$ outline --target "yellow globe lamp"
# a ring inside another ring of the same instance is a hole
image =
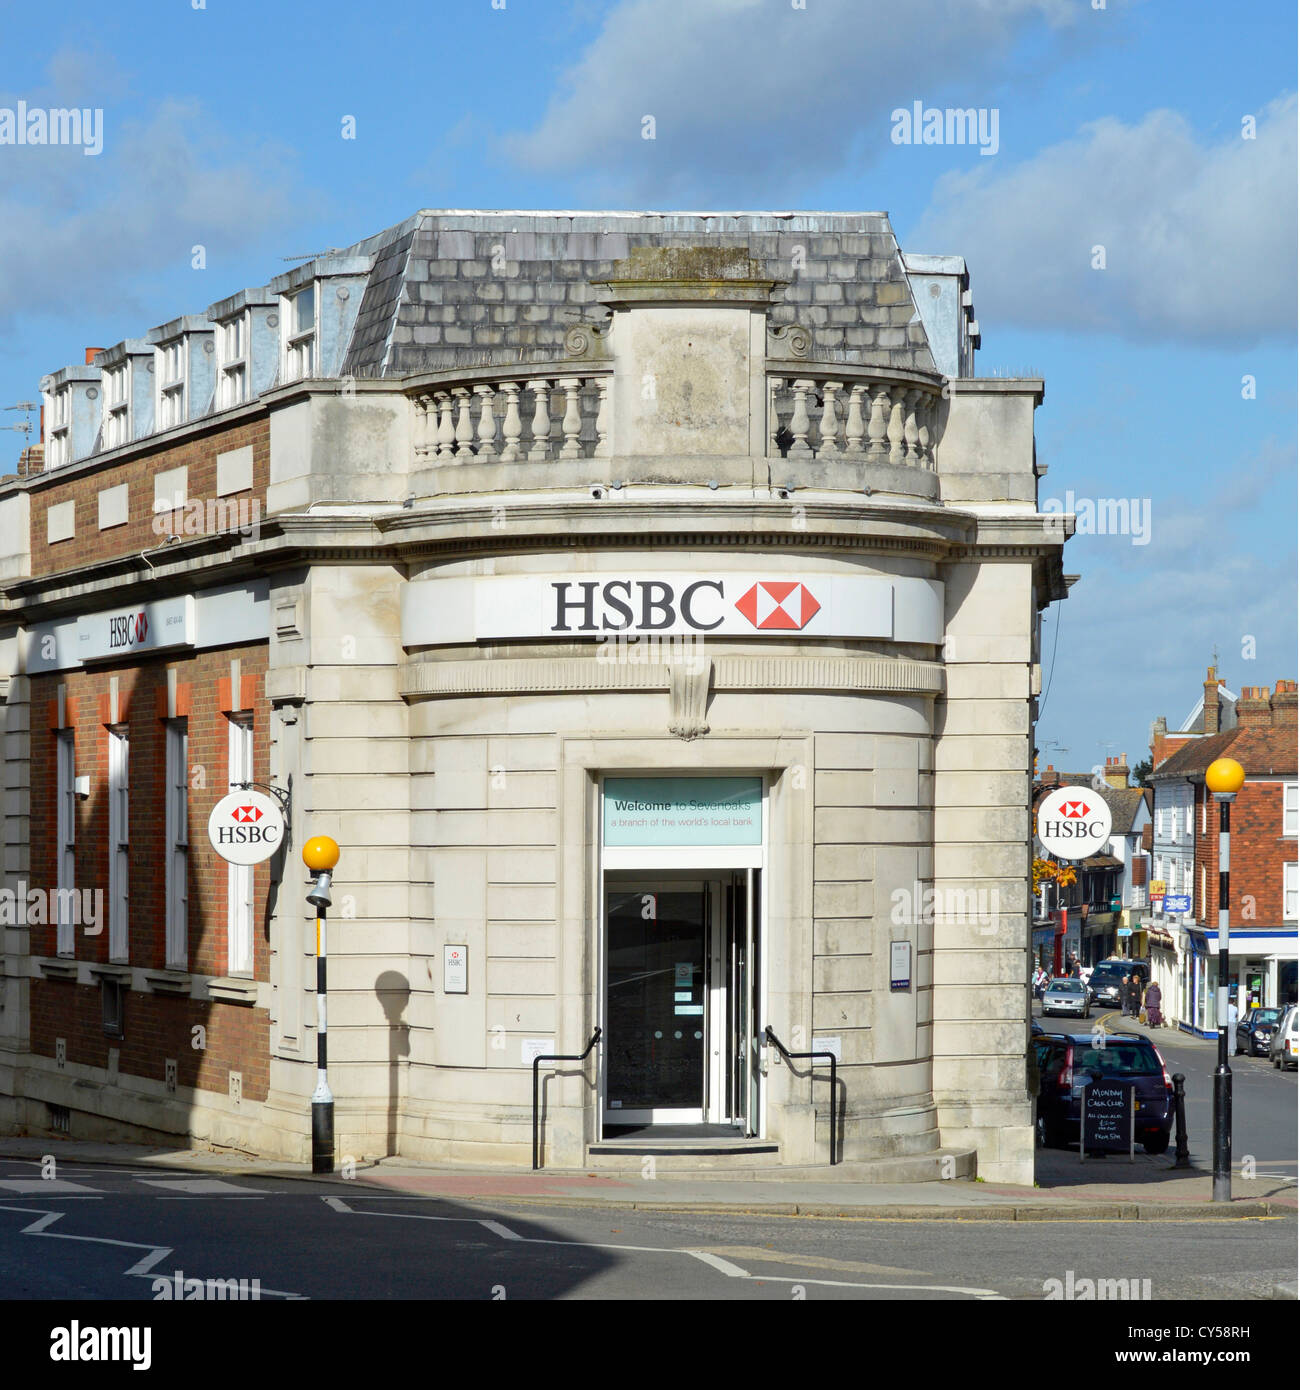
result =
[[[307,868],[313,873],[332,872],[339,860],[340,852],[337,842],[328,836],[313,836],[303,845],[302,858]]]
[[[1206,787],[1219,799],[1230,799],[1239,791],[1245,780],[1245,771],[1241,764],[1230,758],[1219,758],[1210,764],[1205,773]]]

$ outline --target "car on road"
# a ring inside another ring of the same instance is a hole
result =
[[[1060,1013],[1076,1015],[1085,1019],[1091,1015],[1091,1000],[1086,985],[1077,978],[1052,979],[1044,993],[1041,1010],[1044,1017]]]
[[[1084,1090],[1093,1079],[1132,1081],[1135,1089],[1135,1141],[1149,1154],[1163,1154],[1168,1148],[1174,1113],[1172,1081],[1159,1051],[1146,1036],[1123,1034],[1047,1034],[1033,1038],[1040,1079],[1036,1126],[1039,1146],[1048,1147],[1078,1144]]]
[[[1244,1052],[1251,1056],[1260,1055],[1267,1056],[1272,1037],[1285,1011],[1280,1008],[1256,1006],[1249,1009],[1236,1026],[1235,1054]]]
[[[1298,1007],[1295,1003],[1287,1008],[1276,1029],[1270,1042],[1268,1055],[1270,1061],[1275,1068],[1281,1069],[1285,1067],[1296,1068],[1298,1064],[1298,1052],[1300,1052],[1300,1039],[1297,1026]]]
[[[1114,1008],[1123,1008],[1123,984],[1136,970],[1141,979],[1143,993],[1150,982],[1150,967],[1147,961],[1120,959],[1107,959],[1096,966],[1089,984],[1099,1007]]]

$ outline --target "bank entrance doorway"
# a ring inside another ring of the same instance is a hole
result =
[[[761,868],[709,871],[607,871],[604,875],[604,1136],[690,1127],[697,1133],[724,1132],[747,1137],[759,1134],[759,1038],[761,1011]]]

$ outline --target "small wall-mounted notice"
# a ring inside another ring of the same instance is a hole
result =
[[[444,945],[444,994],[468,994],[467,966],[468,948],[462,944],[454,945]]]
[[[911,943],[906,941],[890,942],[890,989],[894,991],[899,990],[908,990],[911,986]]]
[[[538,1056],[548,1055],[554,1052],[553,1039],[521,1039],[521,1063],[529,1067]]]
[[[815,1052],[828,1052],[833,1054],[838,1065],[842,1060],[841,1051],[841,1044],[842,1040],[840,1036],[813,1036],[811,1050]]]

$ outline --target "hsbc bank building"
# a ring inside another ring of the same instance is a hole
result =
[[[330,1074],[339,1154],[527,1167],[533,1139],[533,1059],[540,1056],[539,1158],[550,1168],[638,1167],[647,1152],[738,1167],[855,1162],[882,1180],[956,1172],[1032,1182],[1032,1098],[1027,1087],[1031,743],[1040,681],[1039,612],[1065,594],[1063,517],[1039,511],[1033,424],[1041,380],[977,376],[969,274],[960,256],[904,253],[884,213],[421,212],[396,227],[103,350],[44,378],[45,436],[23,472],[0,483],[6,890],[49,894],[50,913],[5,923],[0,1026],[0,1122],[88,1135],[176,1135],[299,1160],[308,1155],[316,1054],[314,935],[300,845],[320,833],[340,843],[329,929]],[[282,844],[256,865],[228,864],[203,832],[216,801],[242,787],[273,797],[285,816]]]

